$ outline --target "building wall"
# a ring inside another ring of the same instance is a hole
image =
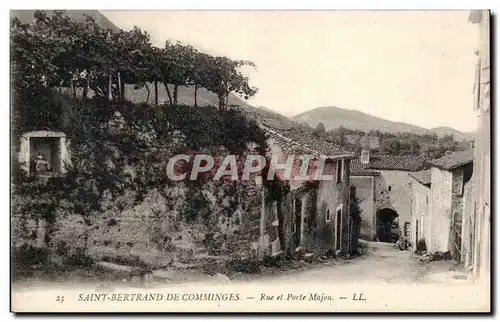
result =
[[[411,222],[412,192],[410,181],[410,177],[408,176],[408,172],[395,170],[380,170],[381,180],[378,190],[377,210],[379,210],[383,207],[390,207],[398,213],[398,218],[401,232],[403,232],[405,222]]]
[[[463,225],[462,236],[462,247],[463,251],[462,253],[461,260],[464,264],[466,268],[472,268],[472,257],[474,250],[474,246],[475,224],[474,226],[475,218],[475,210],[474,189],[474,185],[473,180],[471,180],[465,184],[464,191],[463,220],[462,221]]]
[[[281,242],[281,249],[288,255],[293,255],[298,247],[302,246],[302,252],[309,252],[321,255],[333,250],[336,246],[336,209],[342,205],[340,250],[344,252],[348,250],[349,230],[349,159],[329,160],[325,163],[323,175],[333,175],[333,181],[321,181],[314,185],[305,185],[304,183],[290,182],[289,186],[291,190],[283,198],[280,204],[278,213],[282,216],[280,223],[284,238]],[[301,245],[296,245],[295,236],[298,232],[293,231],[296,221],[294,202],[295,197],[302,201],[302,220]],[[278,162],[285,163],[287,155],[286,151],[278,144],[272,140],[268,140],[272,155],[280,155]],[[269,255],[268,246],[271,241],[267,233],[260,237],[261,249],[265,255]],[[269,226],[271,221],[268,216],[272,216],[272,210],[268,204],[264,208],[265,223]],[[337,162],[342,162],[342,183],[337,183]],[[328,210],[332,220],[326,220]]]
[[[378,211],[387,208],[395,210],[398,214],[398,219],[401,231],[403,234],[405,222],[412,222],[411,213],[412,215],[412,191],[410,178],[407,172],[392,170],[382,170],[378,176],[351,176],[351,184],[356,187],[357,196],[362,200],[360,206],[362,210],[361,235],[363,239],[373,240],[377,240],[376,224]],[[391,191],[388,190],[390,185]]]
[[[452,179],[452,173],[447,171],[441,170],[433,167],[431,170],[431,180],[432,184],[431,189],[431,195],[430,218],[429,222],[431,239],[427,246],[429,252],[443,251],[448,251],[450,246],[449,244],[451,224],[451,209]]]
[[[377,180],[376,176],[369,175],[365,176],[350,176],[350,182],[352,186],[356,187],[356,194],[360,201],[361,217],[360,238],[366,240],[374,240],[376,236],[375,216],[376,212],[375,199],[375,181]]]
[[[480,84],[477,93],[475,108],[477,111],[478,120],[475,137],[474,166],[473,180],[475,185],[474,199],[475,201],[475,231],[473,265],[473,275],[482,283],[489,286],[490,282],[490,251],[491,239],[490,231],[491,227],[490,200],[491,155],[490,102],[490,10],[482,10],[479,28],[480,42],[480,76],[477,82]]]
[[[453,258],[458,261],[461,261],[465,259],[464,238],[464,231],[468,228],[463,226],[466,225],[466,217],[468,216],[464,210],[466,206],[470,207],[470,191],[466,194],[466,189],[471,190],[471,177],[473,164],[471,163],[464,166],[457,168],[452,171],[451,211],[451,215],[450,219],[451,223],[450,240],[449,242],[450,246],[450,251]]]
[[[320,255],[338,249],[342,252],[348,252],[349,233],[348,229],[349,225],[349,169],[348,160],[344,160],[343,173],[342,182],[338,184],[336,180],[330,181],[320,181],[316,192],[309,193],[306,205],[306,212],[304,215],[304,246],[307,251]],[[336,162],[326,162],[324,173],[326,175],[333,175],[336,179]],[[337,249],[337,233],[336,228],[337,218],[336,211],[341,208],[340,237],[340,244]],[[331,219],[327,221],[327,216],[329,210]]]
[[[423,239],[427,245],[431,239],[429,222],[431,198],[431,188],[423,184],[412,178],[412,188],[413,192],[412,197],[412,207],[411,232],[410,241],[412,244],[412,249],[416,251],[417,242],[421,239]],[[418,232],[417,229],[417,219],[418,221]]]
[[[474,275],[484,281],[488,281],[490,274],[490,251],[491,239],[490,235],[491,223],[490,211],[491,203],[490,182],[491,178],[490,143],[490,116],[489,111],[479,111],[479,124],[476,136],[475,149],[474,178],[475,185],[476,217],[476,232],[474,262]]]

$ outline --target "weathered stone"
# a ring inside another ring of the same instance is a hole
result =
[[[230,283],[230,279],[227,275],[219,273],[216,273],[214,276],[214,280],[215,280],[221,283]]]
[[[304,255],[304,259],[305,261],[310,263],[314,261],[315,259],[315,254],[313,253],[307,253]]]
[[[159,269],[152,272],[152,275],[157,278],[159,279],[171,281],[173,280],[175,274],[176,273],[172,270]]]
[[[101,261],[96,263],[97,266],[102,268],[111,270],[116,271],[127,272],[131,272],[137,270],[138,268],[133,267],[129,266],[114,264],[115,263],[105,262]]]

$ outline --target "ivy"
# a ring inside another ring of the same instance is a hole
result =
[[[306,215],[304,219],[306,226],[310,230],[316,229],[315,228],[317,224],[317,206],[318,194],[318,190],[313,187],[317,186],[318,182],[311,182],[309,185],[310,189],[308,193],[309,197],[307,202],[307,206]]]

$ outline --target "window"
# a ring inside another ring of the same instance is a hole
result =
[[[428,196],[426,196],[426,204],[428,204]]]
[[[331,216],[330,209],[327,209],[326,216],[326,222],[330,222],[331,220]]]
[[[337,183],[341,183],[342,181],[343,160],[338,160],[337,163]]]
[[[391,191],[392,187],[389,185],[388,187],[388,191]]]

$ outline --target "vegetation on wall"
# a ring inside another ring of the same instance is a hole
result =
[[[317,224],[317,210],[318,191],[319,181],[310,181],[305,184],[305,188],[309,196],[307,199],[308,201],[306,205],[306,212],[304,220],[305,226],[309,231],[314,230]]]
[[[203,180],[191,181],[189,185],[174,183],[167,179],[165,166],[170,156],[180,153],[193,155],[197,153],[219,154],[221,147],[226,153],[244,154],[250,142],[257,145],[257,154],[266,152],[265,134],[254,121],[250,120],[240,111],[228,107],[229,92],[248,99],[257,92],[240,70],[245,65],[254,66],[252,62],[212,56],[187,45],[167,41],[163,49],[151,45],[149,34],[136,27],[129,31],[102,28],[90,17],[83,23],[73,22],[60,10],[50,17],[37,10],[32,24],[25,24],[16,19],[11,21],[13,165],[12,182],[12,241],[14,265],[27,266],[36,262],[47,264],[50,257],[62,256],[67,263],[89,264],[88,249],[92,234],[97,231],[104,233],[118,224],[114,214],[134,214],[135,210],[151,213],[154,225],[149,227],[152,246],[162,251],[172,248],[175,241],[173,237],[163,238],[182,226],[201,222],[212,229],[212,248],[219,250],[215,245],[232,233],[218,226],[217,216],[231,216],[237,209],[235,200],[246,199],[245,193],[238,188],[226,204],[213,195],[209,201],[204,189],[216,189]],[[64,132],[70,145],[71,162],[66,173],[43,180],[22,171],[17,162],[20,135],[32,130],[55,130]],[[126,102],[125,84],[134,84],[137,88],[153,86],[154,105]],[[200,87],[217,94],[218,107],[197,107],[196,95]],[[178,89],[181,85],[194,87],[195,108],[178,104]],[[163,106],[158,102],[158,86],[165,86],[169,99]],[[42,248],[35,242],[40,239],[36,228],[43,221],[45,225]],[[245,212],[254,199],[248,198],[239,204]],[[170,217],[178,222],[168,229]],[[220,182],[224,188],[234,183]],[[127,242],[128,247],[134,247],[134,242]],[[112,245],[108,239],[103,246]],[[160,201],[166,208],[157,207]],[[179,201],[184,206],[172,205]]]
[[[351,227],[351,236],[350,234],[351,241],[351,246],[354,253],[357,253],[358,240],[360,235],[361,225],[361,216],[362,210],[360,206],[361,201],[356,192],[356,189],[353,187],[351,187],[350,204],[350,218],[352,226]]]

